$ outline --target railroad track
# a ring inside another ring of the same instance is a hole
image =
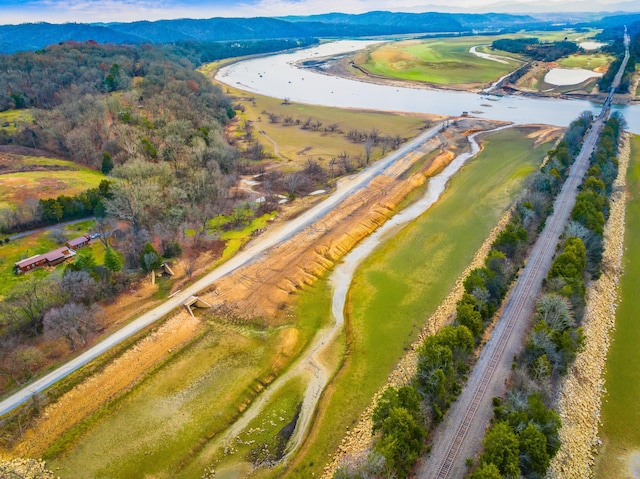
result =
[[[466,471],[465,461],[467,457],[474,457],[480,448],[479,444],[491,415],[490,399],[505,393],[504,378],[508,377],[512,358],[519,350],[525,338],[528,324],[535,306],[535,299],[540,293],[542,281],[550,268],[558,240],[574,206],[578,187],[588,168],[590,158],[604,124],[605,113],[597,118],[586,135],[582,147],[554,204],[554,212],[548,219],[545,227],[534,247],[516,285],[510,294],[490,340],[486,344],[467,384],[457,402],[453,405],[436,434],[432,451],[418,470],[417,478],[443,479],[463,477]],[[610,104],[604,103],[603,110],[608,108]]]

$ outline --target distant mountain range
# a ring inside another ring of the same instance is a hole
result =
[[[91,40],[101,43],[132,44],[141,43],[171,43],[181,41],[223,41],[296,38],[325,38],[371,36],[380,36],[398,34],[494,32],[518,30],[524,28],[552,28],[552,23],[590,23],[608,20],[601,15],[596,18],[592,15],[575,15],[568,19],[566,15],[519,15],[500,13],[469,14],[465,13],[408,13],[371,12],[357,15],[335,13],[303,17],[182,19],[125,23],[85,24],[53,24],[43,23],[0,26],[0,52],[5,53],[27,50],[36,50],[52,44],[68,41],[86,41]],[[614,17],[616,22],[625,23],[624,17]]]

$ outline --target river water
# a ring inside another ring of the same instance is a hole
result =
[[[356,51],[377,42],[372,41],[344,40],[292,52],[242,61],[222,68],[215,77],[221,82],[248,91],[277,98],[287,98],[296,102],[337,107],[438,114],[456,117],[466,111],[476,117],[513,122],[518,124],[537,123],[566,126],[583,111],[599,112],[600,106],[589,101],[539,98],[516,96],[496,97],[467,92],[432,90],[376,84],[326,75],[313,70],[299,68],[295,64],[303,60],[314,59]],[[615,105],[612,109],[622,111],[627,121],[629,131],[640,134],[640,105],[625,106]]]

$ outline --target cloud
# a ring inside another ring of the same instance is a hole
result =
[[[18,0],[2,0],[0,7],[0,23],[16,23],[45,21],[53,23],[76,22],[97,22],[151,20],[175,18],[208,18],[216,16],[239,17],[304,15],[333,12],[358,13],[374,10],[409,11],[423,11],[430,7],[422,0],[186,0]],[[442,3],[454,7],[464,7],[485,3],[490,0],[433,0],[433,4]]]
[[[375,10],[418,12],[431,10],[452,11],[481,7],[502,0],[0,0],[0,23],[16,23],[46,21],[53,23],[76,22],[99,22],[149,20],[180,18],[241,17],[302,15],[306,15],[333,12],[358,13]],[[551,0],[565,5],[578,0]],[[519,3],[533,0],[510,0]],[[619,0],[599,0],[607,3]]]

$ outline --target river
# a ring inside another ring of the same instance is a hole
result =
[[[326,75],[310,69],[299,68],[295,63],[309,59],[315,59],[357,51],[377,42],[357,40],[345,40],[325,44],[311,48],[237,62],[221,69],[215,78],[223,83],[251,92],[277,98],[288,98],[294,102],[337,107],[437,114],[451,116],[461,115],[464,111],[481,118],[514,122],[518,124],[537,123],[566,126],[583,111],[599,112],[599,105],[589,101],[514,96],[498,97],[468,92],[423,89],[376,84]],[[613,110],[622,112],[627,120],[629,131],[640,135],[640,105],[614,105]]]

